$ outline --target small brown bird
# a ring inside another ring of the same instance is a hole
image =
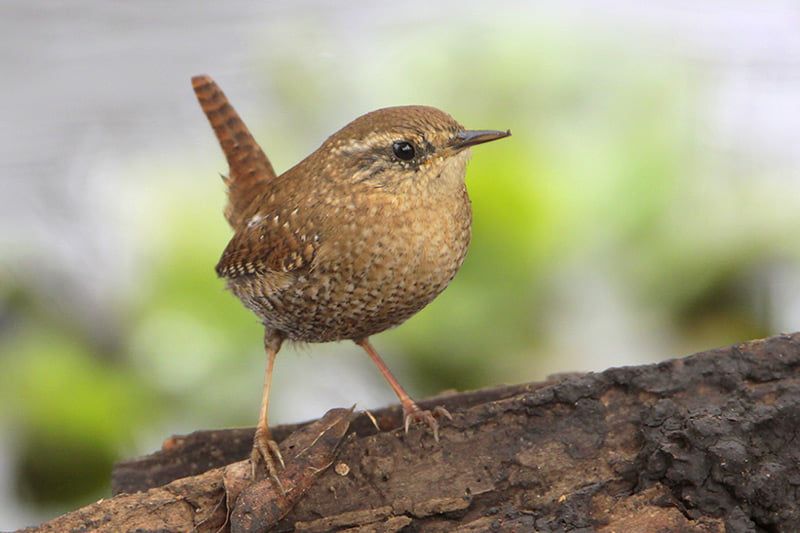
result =
[[[471,146],[507,137],[511,131],[468,131],[446,113],[432,107],[408,106],[386,108],[362,115],[331,136],[315,152],[279,176],[219,87],[208,75],[191,78],[194,90],[229,163],[227,219],[235,232],[215,269],[228,287],[265,325],[264,345],[268,356],[261,407],[251,457],[254,468],[262,460],[272,478],[278,482],[275,460],[284,463],[268,427],[269,390],[275,357],[284,341],[324,342],[351,339],[367,352],[399,398],[403,408],[406,431],[413,420],[428,424],[438,441],[438,423],[431,412],[421,410],[401,386],[369,342],[369,337],[399,324],[418,312],[447,287],[464,260],[471,234],[471,210],[464,179]],[[433,412],[450,417],[441,407]]]

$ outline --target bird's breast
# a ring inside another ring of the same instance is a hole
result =
[[[386,197],[358,205],[350,214],[330,222],[337,227],[330,227],[304,285],[315,300],[313,316],[308,317],[304,340],[318,341],[369,336],[401,323],[424,307],[446,288],[463,262],[470,239],[471,210],[465,190],[462,195],[439,202],[424,200],[413,206]]]
[[[351,197],[325,207],[325,216],[315,219],[314,226],[319,229],[319,246],[310,266],[294,274],[290,284],[275,291],[240,290],[247,305],[256,311],[268,327],[281,331],[290,339],[313,342],[363,338],[400,324],[425,306],[446,288],[463,262],[470,239],[471,212],[466,190],[462,189],[460,193],[442,198],[409,198],[379,192]]]
[[[379,286],[396,297],[404,296],[410,300],[431,298],[445,288],[463,262],[470,239],[471,213],[469,201],[464,190],[463,194],[438,200],[427,198],[412,202],[402,199],[384,199],[382,203],[364,206],[361,211],[363,216],[356,225],[359,229],[350,237],[344,237],[340,247],[350,251],[352,259],[352,275],[355,280],[371,287]]]

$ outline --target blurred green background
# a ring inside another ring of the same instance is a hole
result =
[[[463,269],[443,296],[401,327],[376,337],[375,345],[414,395],[542,379],[552,373],[649,362],[800,327],[800,106],[800,41],[796,29],[800,8],[785,2],[647,2],[549,2],[333,3],[309,1],[280,4],[232,1],[218,4],[84,1],[35,5],[20,0],[4,3],[0,26],[0,64],[3,68],[0,146],[0,530],[28,525],[107,495],[112,462],[155,450],[166,436],[196,429],[255,424],[264,362],[259,323],[217,280],[213,268],[231,233],[222,216],[224,159],[191,91],[189,76],[203,72],[215,76],[281,173],[352,118],[381,106],[417,103],[441,107],[469,128],[513,129],[512,139],[475,149],[467,180],[474,207],[474,239]],[[317,417],[333,406],[374,407],[394,402],[394,396],[359,348],[349,343],[284,348],[277,362],[271,414],[273,424]]]

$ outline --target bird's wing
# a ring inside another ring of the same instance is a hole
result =
[[[232,280],[246,277],[275,275],[278,279],[285,280],[287,274],[295,273],[310,266],[317,252],[320,237],[306,229],[296,216],[297,210],[292,211],[280,210],[267,214],[257,213],[238,230],[224,251],[216,269],[219,276]]]

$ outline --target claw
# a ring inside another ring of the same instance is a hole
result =
[[[412,402],[408,405],[404,405],[404,425],[405,431],[407,434],[413,421],[417,421],[425,423],[433,433],[435,441],[439,443],[439,425],[434,415],[437,415],[452,420],[452,415],[443,407],[439,406],[435,407],[432,411],[420,409],[415,403]]]
[[[252,479],[257,480],[257,470],[259,463],[263,463],[269,476],[281,493],[285,495],[286,493],[278,476],[278,468],[276,464],[276,459],[280,464],[281,468],[285,468],[285,464],[278,446],[276,442],[272,439],[269,432],[257,430],[254,439],[253,447],[251,454]]]
[[[283,459],[279,448],[277,444],[274,440],[268,440],[267,443],[268,446],[273,455],[278,459],[280,463],[282,468],[285,469],[285,463]]]
[[[436,406],[433,410],[433,414],[436,415],[446,418],[451,421],[454,419],[447,409],[442,406]]]

